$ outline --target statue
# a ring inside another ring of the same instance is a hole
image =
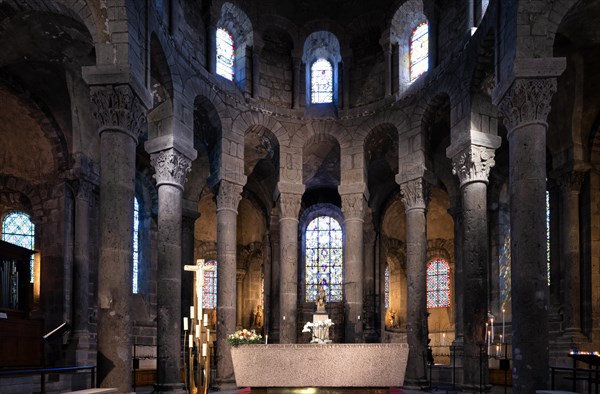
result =
[[[263,326],[263,310],[262,305],[258,304],[256,308],[256,312],[254,314],[254,327],[258,329],[262,328]]]
[[[212,309],[210,316],[210,324],[211,326],[216,327],[217,321],[217,309],[216,307]]]
[[[315,301],[316,305],[317,308],[316,313],[326,313],[325,309],[326,301],[326,295],[325,291],[322,286],[319,289],[317,297]]]

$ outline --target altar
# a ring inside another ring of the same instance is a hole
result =
[[[356,388],[399,387],[403,385],[409,349],[407,343],[388,343],[382,344],[363,343],[359,344],[289,344],[243,345],[231,348],[231,352],[237,387],[266,388],[332,387],[341,388]]]

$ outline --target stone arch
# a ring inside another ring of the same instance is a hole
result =
[[[290,136],[285,128],[277,119],[262,112],[256,111],[245,111],[247,112],[242,112],[232,121],[232,129],[233,133],[243,137],[253,126],[261,126],[269,130],[273,135],[277,141],[278,144],[282,146],[289,146],[290,142]]]
[[[193,125],[194,147],[198,153],[198,158],[207,157],[210,170],[210,178],[217,179],[221,167],[222,159],[223,131],[223,126],[217,108],[209,98],[205,96],[199,95],[194,100]]]
[[[491,97],[495,84],[495,30],[490,28],[481,39],[477,48],[476,62],[473,63],[472,70],[470,88],[471,92],[475,91],[479,92],[480,91],[485,93]]]
[[[399,134],[397,129],[394,124],[388,123],[382,123],[372,128],[365,139],[363,147],[364,151],[364,177],[369,193],[369,204],[375,211],[376,216],[380,214],[380,208],[389,197],[396,193],[398,188],[395,177],[399,170]]]
[[[308,35],[304,41],[302,59],[305,65],[306,103],[307,106],[318,104],[337,104],[338,100],[338,94],[339,64],[342,60],[340,43],[338,37],[330,31],[322,30],[315,31]],[[313,101],[312,92],[312,74],[313,64],[320,59],[324,59],[328,62],[332,68],[332,95],[331,102]]]
[[[173,75],[171,71],[171,67],[176,67],[171,57],[170,63],[167,58],[163,49],[162,43],[156,33],[152,31],[150,39],[150,75],[151,79],[150,86],[153,95],[155,107],[169,98],[174,98],[174,86]]]
[[[6,200],[13,203],[22,202],[21,209],[28,213],[35,225],[41,224],[44,220],[44,216],[43,201],[39,186],[34,186],[24,179],[10,175],[0,174],[0,200]]]
[[[333,136],[329,134],[313,134],[306,142],[303,148],[302,159],[303,179],[303,183],[308,191],[315,188],[324,188],[337,189],[341,182],[340,164],[341,152],[339,141]]]
[[[195,103],[198,97],[203,97],[202,101],[210,104],[214,109],[216,114],[219,119],[219,123],[231,118],[231,114],[227,105],[221,97],[217,86],[201,76],[195,75],[183,81],[182,82],[183,88],[182,99],[183,105],[190,105],[184,103]],[[194,107],[184,109],[182,121],[187,124],[192,124],[194,121]]]
[[[439,108],[447,104],[452,108],[451,96],[447,93],[443,91],[435,92],[437,93],[423,99],[425,102],[423,106],[418,106],[414,114],[416,122],[418,118],[418,125],[423,133],[427,133],[429,128],[435,121],[437,112]]]

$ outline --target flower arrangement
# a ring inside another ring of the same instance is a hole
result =
[[[243,329],[237,331],[233,334],[229,335],[227,339],[227,343],[232,346],[244,345],[249,344],[258,344],[262,343],[262,336],[256,333],[254,329],[252,330]]]
[[[329,328],[335,324],[330,319],[326,319],[326,320],[314,322],[307,322],[304,326],[302,332],[310,332],[312,336],[310,343],[326,344],[332,342],[329,338]]]

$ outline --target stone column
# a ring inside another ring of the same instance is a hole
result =
[[[302,67],[302,62],[300,57],[293,56],[292,59],[293,84],[293,109],[300,109],[300,99],[301,85],[304,80],[300,75]]]
[[[263,292],[263,297],[261,301],[263,308],[263,332],[266,336],[268,334],[271,326],[270,323],[271,312],[269,299],[271,299],[272,255],[270,236],[268,231],[262,242],[262,246],[265,251],[263,255],[263,281],[264,285]]]
[[[89,251],[90,237],[90,207],[93,197],[93,191],[94,185],[90,182],[81,178],[78,182],[77,191],[75,201],[75,226],[74,267],[73,293],[74,313],[73,331],[74,341],[76,343],[75,358],[77,365],[89,365],[90,360],[89,337],[89,328],[88,324],[89,316],[89,301],[90,293],[89,289],[90,257]]]
[[[98,271],[98,383],[100,387],[115,387],[121,392],[131,392],[131,362],[132,358],[131,329],[132,324],[130,310],[132,283],[132,231],[136,146],[145,116],[145,110],[129,85],[117,86],[91,87],[91,99],[96,107],[95,116],[99,124],[101,165],[100,170],[100,251]]]
[[[246,274],[246,270],[242,269],[236,269],[236,298],[237,302],[236,315],[236,325],[239,330],[243,327],[243,280]]]
[[[217,384],[220,390],[227,390],[235,388],[234,372],[229,347],[226,343],[226,338],[236,330],[236,284],[237,214],[237,210],[241,197],[243,186],[226,180],[221,180],[218,185],[216,198],[217,202],[217,257],[218,265],[217,288],[217,352],[216,356],[217,368]]]
[[[462,358],[464,341],[463,320],[463,289],[464,287],[462,277],[463,279],[463,221],[462,202],[459,197],[451,198],[451,206],[448,212],[452,216],[454,223],[454,262],[455,267],[454,284],[454,297],[455,305],[454,309],[455,337],[452,345],[455,347],[456,361],[462,363]]]
[[[560,236],[561,242],[561,259],[564,269],[562,283],[564,298],[564,336],[574,343],[584,340],[581,328],[581,293],[580,288],[581,284],[580,277],[580,234],[579,211],[579,196],[585,173],[581,171],[572,171],[561,176],[560,180],[561,192],[561,211],[562,215]]]
[[[372,209],[367,209],[365,213],[365,218],[363,228],[364,254],[364,287],[363,291],[364,297],[364,312],[365,316],[360,318],[364,320],[365,329],[365,342],[376,342],[377,338],[377,326],[375,320],[376,313],[375,306],[375,270],[375,241],[376,235],[372,220]]]
[[[385,97],[391,96],[392,92],[392,45],[387,37],[386,39],[379,42],[382,47],[384,55],[384,82],[385,86],[384,87]]]
[[[193,306],[194,282],[194,276],[188,272],[184,273],[183,270],[184,265],[188,264],[191,265],[195,264],[195,223],[200,215],[197,211],[185,208],[186,203],[190,203],[190,201],[184,201],[184,206],[182,220],[182,249],[181,253],[182,257],[181,269],[182,289],[182,300],[180,309],[182,316],[188,316],[191,304]]]
[[[548,370],[549,364],[548,343],[548,318],[549,296],[547,279],[546,222],[545,202],[546,182],[546,118],[550,110],[550,101],[556,89],[557,82],[555,77],[549,78],[518,78],[513,81],[499,102],[499,110],[504,116],[508,131],[509,151],[509,184],[511,240],[511,282],[512,302],[513,390],[514,394],[534,392],[538,389],[548,387]],[[545,62],[549,59],[535,59],[535,62]],[[553,64],[545,64],[547,68]]]
[[[481,360],[480,347],[483,346],[487,355],[487,347],[485,343],[485,324],[487,320],[488,304],[489,239],[488,234],[487,211],[487,187],[489,172],[494,164],[494,149],[483,146],[469,145],[453,157],[453,174],[458,175],[462,197],[462,207],[464,231],[462,239],[462,305],[458,306],[462,309],[464,340],[463,371],[463,389],[468,390],[474,390],[480,387],[480,371],[483,371],[483,383],[487,385],[488,365],[487,358]]]
[[[184,387],[180,382],[181,340],[181,281],[182,273],[181,262],[183,186],[186,179],[186,175],[191,169],[191,159],[173,148],[151,153],[151,163],[154,168],[158,191],[158,227],[157,310],[157,383],[154,391],[161,392],[184,392]]]
[[[271,219],[269,232],[270,234],[272,258],[271,259],[271,297],[269,305],[271,306],[271,311],[269,315],[271,319],[269,337],[269,342],[279,343],[279,324],[281,316],[280,311],[280,285],[281,277],[280,254],[281,250],[279,236],[280,238],[279,213],[277,208],[273,208],[271,211]]]
[[[297,304],[298,290],[297,286],[298,274],[298,216],[300,208],[301,198],[301,194],[285,193],[281,193],[278,202],[280,213],[279,221],[280,229],[280,316],[279,324],[280,330],[280,343],[296,343],[297,337]]]
[[[364,342],[363,331],[363,322],[361,318],[363,311],[364,250],[363,235],[364,212],[366,203],[363,193],[342,194],[342,211],[344,215],[345,235],[346,239],[345,246],[345,271],[344,275],[345,281],[344,285],[345,301],[345,343]]]
[[[409,353],[405,381],[405,387],[421,387],[427,380],[425,368],[428,330],[427,324],[426,287],[427,232],[426,209],[429,198],[429,186],[423,178],[419,178],[400,184],[401,196],[406,212],[406,240],[407,290],[407,320],[406,324]]]

